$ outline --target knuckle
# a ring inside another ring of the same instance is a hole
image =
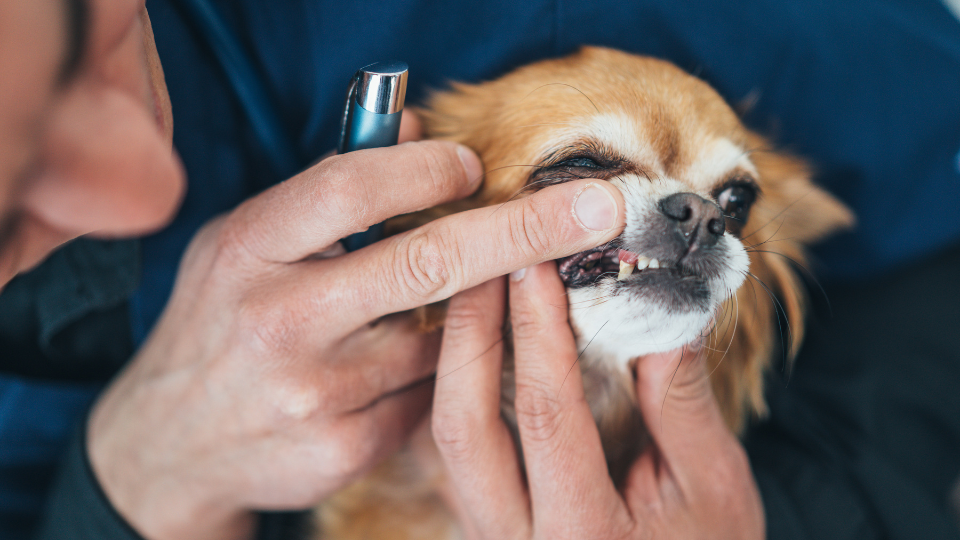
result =
[[[458,191],[458,187],[464,183],[465,175],[453,148],[452,144],[439,141],[426,141],[416,144],[420,152],[414,153],[416,170],[419,188],[425,190],[431,198],[444,197],[448,194]]]
[[[541,208],[529,201],[524,201],[517,212],[508,213],[508,221],[509,241],[521,254],[532,258],[541,256],[546,253],[550,252],[551,241],[547,226],[548,222]]]
[[[328,401],[324,398],[328,393],[320,386],[305,384],[299,381],[287,381],[273,386],[273,406],[280,421],[280,426],[292,422],[301,422],[317,416],[324,411],[323,405]]]
[[[482,309],[478,299],[467,299],[461,298],[454,302],[450,302],[447,308],[446,318],[444,322],[445,332],[448,334],[461,335],[468,331],[487,326],[491,313]]]
[[[257,231],[246,226],[245,215],[241,212],[234,212],[210,229],[201,230],[196,238],[211,239],[213,259],[218,266],[229,268],[238,268],[246,261],[250,260],[252,256],[251,246],[258,238]]]
[[[316,209],[317,215],[336,215],[342,220],[347,220],[346,226],[354,226],[361,221],[366,207],[365,202],[369,194],[365,189],[368,183],[361,181],[365,173],[353,157],[344,155],[329,158],[313,173],[316,181],[304,183],[306,193],[297,199],[303,204]],[[352,218],[356,223],[350,221]]]
[[[459,244],[451,239],[451,235],[442,229],[433,227],[413,231],[402,239],[398,244],[393,271],[394,282],[404,289],[401,294],[412,295],[426,302],[435,299],[457,283],[459,278],[457,270],[462,267],[462,255],[459,250]]]
[[[240,302],[237,313],[237,337],[244,347],[259,357],[270,358],[282,357],[294,351],[298,337],[297,329],[304,323],[298,320],[297,310],[274,299],[272,295],[259,295],[251,292]]]
[[[516,422],[522,433],[532,441],[537,442],[544,442],[553,439],[559,429],[562,418],[562,405],[555,395],[556,389],[551,389],[540,383],[523,383],[518,381],[517,385],[515,402]]]
[[[510,305],[510,322],[513,330],[516,347],[524,347],[528,343],[540,343],[542,338],[550,332],[550,326],[548,318],[549,314],[542,311],[542,306],[535,306],[528,302],[517,302]]]
[[[434,440],[441,454],[449,461],[456,463],[463,463],[472,461],[479,438],[479,430],[475,429],[467,415],[448,411],[435,411],[432,418],[431,429]]]

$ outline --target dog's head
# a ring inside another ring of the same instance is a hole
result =
[[[483,187],[471,200],[436,210],[425,219],[466,207],[498,203],[543,187],[579,178],[597,178],[620,187],[626,202],[626,229],[615,242],[556,261],[569,295],[571,323],[582,343],[591,340],[591,350],[620,370],[639,355],[672,349],[712,332],[711,363],[723,366],[713,377],[715,389],[733,428],[739,427],[746,406],[762,412],[761,375],[777,338],[775,304],[783,307],[796,344],[802,327],[802,294],[790,264],[803,262],[800,246],[853,221],[845,207],[810,182],[807,168],[797,159],[771,151],[763,139],[747,130],[724,100],[707,84],[666,62],[599,48],[586,48],[574,56],[529,65],[492,82],[475,85],[455,85],[453,91],[435,94],[423,114],[428,137],[460,141],[478,152],[487,171]]]

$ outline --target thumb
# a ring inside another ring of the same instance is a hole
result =
[[[636,387],[639,405],[645,424],[661,454],[676,470],[691,464],[698,464],[720,443],[726,444],[734,440],[724,421],[713,395],[706,368],[704,351],[696,343],[683,348],[663,353],[647,355],[638,359],[636,367]]]
[[[710,529],[710,537],[735,538],[764,538],[764,522],[763,508],[746,453],[734,435],[726,426],[713,395],[706,368],[704,351],[695,345],[666,353],[650,355],[640,358],[636,368],[639,405],[654,444],[637,462],[631,471],[626,496],[634,509],[651,508],[651,501],[664,494],[679,495],[689,524],[699,522],[700,534],[684,535],[693,538],[705,537],[706,527]]]

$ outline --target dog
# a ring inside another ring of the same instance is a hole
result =
[[[744,127],[731,107],[708,84],[665,61],[589,46],[571,56],[528,65],[493,81],[474,85],[460,84],[432,96],[421,114],[428,138],[454,141],[475,149],[487,170],[481,189],[468,199],[390,221],[388,229],[404,231],[453,212],[494,205],[574,178],[596,178],[619,187],[626,202],[626,228],[616,241],[556,261],[569,296],[569,321],[577,338],[585,392],[600,432],[610,475],[619,486],[646,442],[646,430],[638,411],[631,374],[632,361],[642,355],[670,350],[703,339],[713,391],[729,428],[739,435],[749,418],[764,416],[763,375],[775,357],[791,358],[802,341],[805,294],[795,268],[805,264],[803,247],[853,223],[854,217],[842,203],[812,183],[810,168],[799,158],[774,150],[765,139]],[[421,439],[317,510],[321,539],[401,539],[457,537],[457,526],[442,502],[443,472],[435,447]],[[502,415],[513,428],[511,363],[505,358]],[[442,324],[443,309],[432,307],[420,311],[424,330]]]

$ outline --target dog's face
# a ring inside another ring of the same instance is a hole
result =
[[[715,94],[702,90],[700,82],[686,76],[693,95],[709,98],[702,106],[716,107],[710,122],[682,110],[691,97],[658,96],[643,88],[630,88],[628,92],[601,95],[597,107],[620,109],[621,113],[590,112],[563,120],[569,125],[559,128],[552,141],[543,139],[537,170],[530,181],[550,184],[576,178],[602,178],[619,187],[626,201],[626,227],[618,241],[559,260],[558,270],[569,292],[571,322],[579,336],[594,340],[597,348],[621,363],[646,353],[666,351],[690,342],[702,334],[722,303],[742,285],[750,263],[740,235],[760,190],[756,170],[749,157],[744,130]]]
[[[454,140],[476,149],[488,171],[481,191],[468,201],[436,210],[434,216],[468,207],[498,203],[540,188],[580,178],[594,178],[617,185],[626,200],[626,228],[620,237],[610,244],[558,260],[558,271],[569,292],[570,321],[583,347],[589,341],[593,359],[621,371],[636,356],[676,348],[712,331],[713,348],[731,353],[713,384],[733,426],[747,402],[757,411],[762,410],[761,371],[768,361],[776,337],[773,292],[779,295],[796,339],[801,330],[802,294],[788,260],[802,262],[801,245],[851,222],[852,216],[838,201],[809,182],[807,168],[798,160],[769,150],[764,140],[746,129],[723,99],[709,85],[666,62],[600,48],[587,48],[574,56],[532,64],[489,83],[455,86],[453,91],[435,95],[423,113],[429,137]],[[750,304],[751,316],[741,318],[737,304]],[[720,353],[711,362],[720,365]]]

